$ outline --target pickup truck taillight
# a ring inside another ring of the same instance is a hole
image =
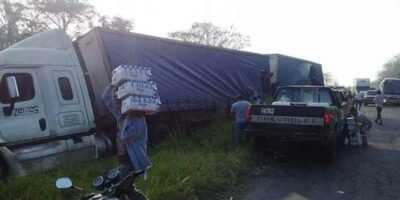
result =
[[[247,110],[246,113],[246,121],[250,121],[251,111],[251,105],[250,105]]]
[[[329,125],[331,123],[332,119],[332,118],[329,112],[327,111],[325,111],[324,114],[323,118],[324,122],[324,125]]]

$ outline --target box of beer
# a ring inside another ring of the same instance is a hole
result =
[[[151,80],[151,71],[149,67],[134,66],[128,65],[121,65],[119,66],[113,70],[112,75],[111,85],[116,86],[118,86],[123,83],[127,81],[147,81]]]

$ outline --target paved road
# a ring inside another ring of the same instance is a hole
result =
[[[400,107],[389,107],[384,109],[383,114],[383,126],[374,125],[369,134],[369,141],[370,145],[365,149],[361,147],[349,147],[347,146],[339,150],[338,159],[334,164],[322,163],[312,155],[315,150],[311,149],[304,150],[305,147],[298,147],[282,148],[278,154],[275,150],[264,151],[259,157],[259,162],[244,189],[243,194],[237,199],[250,200],[301,199],[322,199],[324,200],[335,199],[345,200],[350,199],[370,200],[400,199]],[[368,107],[363,109],[372,120],[375,116],[375,107]]]

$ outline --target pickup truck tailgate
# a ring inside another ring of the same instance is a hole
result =
[[[249,118],[249,123],[247,129],[260,130],[271,132],[312,132],[321,131],[322,126],[326,123],[324,119],[324,115],[327,115],[325,107],[294,106],[266,105],[252,105],[250,109]]]

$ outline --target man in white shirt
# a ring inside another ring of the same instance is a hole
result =
[[[363,96],[361,92],[359,91],[357,91],[355,95],[355,104],[356,102],[355,107],[356,109],[360,110],[363,102]]]
[[[374,101],[376,105],[377,113],[377,117],[375,121],[375,123],[378,123],[379,121],[379,125],[382,125],[382,119],[381,114],[383,106],[383,99],[384,99],[382,94],[380,90],[379,91],[378,89],[377,94],[374,99]]]

